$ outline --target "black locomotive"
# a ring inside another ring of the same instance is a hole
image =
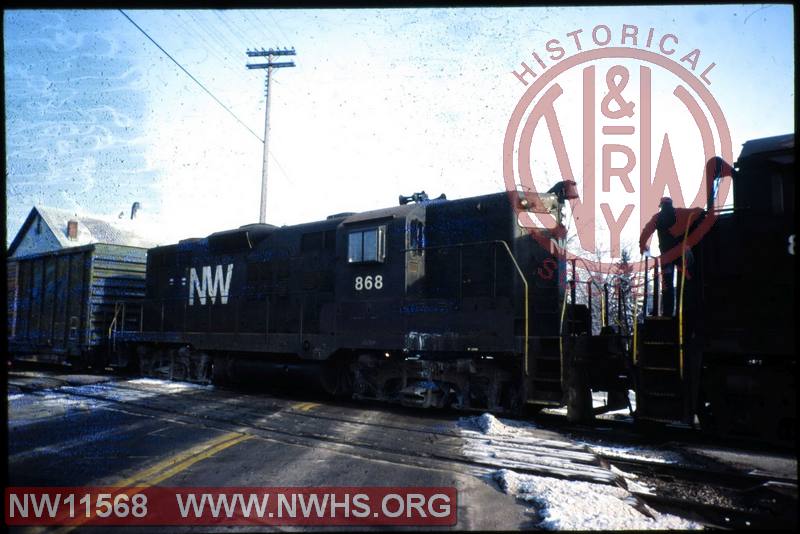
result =
[[[182,380],[227,382],[255,375],[282,380],[292,374],[291,383],[304,389],[316,384],[332,395],[389,401],[420,407],[450,407],[504,412],[566,405],[570,420],[587,420],[600,411],[627,407],[629,389],[636,392],[635,418],[642,421],[682,421],[721,433],[794,443],[796,419],[794,315],[794,134],[746,142],[735,168],[715,159],[708,164],[709,203],[706,215],[717,217],[712,228],[694,248],[694,276],[682,286],[677,317],[660,316],[657,287],[635,307],[639,313],[631,329],[608,326],[593,334],[591,304],[575,302],[574,279],[567,280],[562,219],[565,203],[576,196],[574,183],[562,182],[545,194],[516,191],[455,200],[430,199],[423,193],[400,198],[399,206],[361,213],[342,213],[317,222],[283,227],[255,224],[147,251],[146,298],[102,303],[109,313],[93,320],[98,332],[107,330],[110,364],[135,368],[140,374]],[[732,209],[713,209],[715,183],[731,177],[735,198]],[[550,213],[556,223],[550,228],[524,228],[519,215],[532,211]],[[604,408],[592,407],[592,390],[609,392]],[[600,293],[601,308],[608,312],[609,297]]]
[[[658,291],[648,310],[633,352],[634,379],[637,396],[637,418],[645,420],[699,422],[703,428],[719,434],[763,439],[794,444],[796,420],[796,386],[794,254],[795,224],[794,134],[747,141],[734,168],[719,159],[710,161],[707,170],[709,190],[708,212],[717,218],[709,231],[694,248],[695,277],[687,281],[677,318],[659,315]],[[721,179],[733,179],[733,207],[713,210],[715,192]]]
[[[543,196],[515,191],[457,200],[429,199],[424,193],[400,198],[400,206],[357,214],[338,214],[324,221],[288,227],[253,225],[150,250],[142,331],[124,333],[125,347],[133,347],[142,372],[182,379],[226,381],[265,370],[267,375],[307,374],[332,394],[392,401],[414,406],[508,411],[566,405],[570,420],[589,420],[595,413],[627,406],[629,389],[636,391],[636,418],[645,421],[681,421],[725,434],[760,437],[792,443],[795,433],[794,256],[794,135],[748,141],[734,169],[717,159],[708,164],[709,214],[717,217],[714,227],[695,247],[694,278],[683,286],[678,317],[660,317],[657,287],[631,330],[607,327],[594,336],[588,306],[574,301],[563,253],[562,208],[575,193],[574,184],[562,183]],[[558,223],[551,229],[522,228],[518,216],[524,211],[550,212]],[[720,179],[733,178],[734,207],[715,211],[713,196]],[[605,407],[592,408],[591,390],[609,391]]]
[[[465,409],[518,410],[527,405],[545,406],[562,404],[564,379],[562,331],[565,280],[564,259],[558,253],[564,227],[543,230],[539,241],[517,221],[520,208],[548,210],[557,217],[568,194],[563,186],[543,195],[501,193],[458,200],[430,199],[423,193],[401,198],[400,206],[356,214],[338,214],[319,222],[279,228],[261,223],[149,250],[142,331],[123,334],[127,346],[135,345],[143,374],[169,373],[171,378],[226,381],[261,370],[278,374],[295,372],[316,376],[329,393],[400,402],[411,406],[452,406]]]

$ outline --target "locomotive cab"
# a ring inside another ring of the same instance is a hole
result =
[[[693,249],[694,265],[679,297],[676,317],[666,317],[660,312],[656,285],[652,307],[644,310],[644,319],[633,354],[637,383],[637,418],[641,420],[682,421],[719,434],[793,444],[796,421],[794,315],[794,134],[747,141],[735,166],[709,164],[708,170],[728,167],[723,176],[709,176],[709,183],[718,183],[720,178],[733,180],[734,200],[732,207],[715,206],[710,195],[709,216],[715,217],[714,224]]]

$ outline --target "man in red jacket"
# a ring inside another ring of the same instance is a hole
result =
[[[678,254],[672,261],[662,264],[662,292],[663,314],[667,316],[674,316],[675,294],[675,286],[673,281],[676,264],[679,268],[682,261],[681,246],[688,229],[692,229],[703,218],[705,211],[701,208],[673,208],[671,197],[662,197],[659,205],[660,211],[653,216],[644,227],[640,236],[639,247],[642,254],[649,250],[648,242],[653,233],[657,231],[659,242],[659,248],[662,255],[676,247]],[[686,248],[686,265],[688,278],[693,261],[691,250]],[[678,291],[680,291],[680,276],[678,282]]]

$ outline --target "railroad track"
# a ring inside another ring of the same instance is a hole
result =
[[[712,469],[699,465],[671,464],[600,454],[601,462],[610,468],[635,476],[635,483],[627,487],[628,491],[647,504],[660,511],[680,515],[705,525],[718,528],[759,529],[792,528],[797,526],[797,480],[764,472],[746,472],[730,469]],[[643,490],[644,486],[654,491]]]
[[[794,453],[794,445],[783,445],[741,436],[718,436],[684,424],[673,424],[655,425],[644,422],[637,423],[631,419],[596,419],[591,425],[583,423],[571,423],[562,415],[550,413],[541,413],[534,416],[535,420],[561,432],[583,436],[591,436],[603,439],[613,434],[615,439],[625,439],[645,445],[657,446],[666,445],[677,442],[698,447],[711,446],[729,447],[733,445],[741,449],[763,452],[768,451],[779,453]]]
[[[640,501],[659,511],[681,516],[717,528],[780,528],[796,525],[797,481],[758,473],[744,473],[732,470],[711,470],[702,467],[659,463],[630,459],[590,452],[589,448],[552,436],[521,441],[507,440],[503,445],[524,448],[526,461],[501,457],[469,457],[464,454],[464,441],[499,440],[494,436],[471,435],[456,427],[389,422],[328,412],[293,410],[298,400],[273,398],[238,392],[233,396],[223,389],[190,388],[177,395],[162,395],[158,389],[114,381],[87,386],[71,386],[68,380],[56,380],[64,385],[56,389],[65,394],[115,404],[117,409],[158,417],[177,419],[221,430],[243,430],[266,439],[290,444],[330,448],[339,453],[426,468],[475,474],[487,474],[501,467],[523,473],[622,486]],[[336,403],[337,408],[365,409],[363,404]],[[641,485],[656,487],[656,495],[640,490]],[[636,475],[636,485],[629,484],[630,474]],[[334,424],[335,429],[326,429],[322,423]],[[384,411],[370,410],[379,417]]]
[[[362,419],[310,413],[291,409],[292,401],[284,402],[252,396],[228,397],[215,390],[190,390],[187,395],[159,396],[155,390],[153,397],[137,398],[120,392],[141,393],[143,388],[127,386],[119,383],[108,383],[91,386],[63,386],[57,389],[64,394],[115,404],[121,410],[145,412],[149,415],[163,415],[221,430],[244,430],[267,439],[297,445],[329,447],[341,453],[374,459],[399,462],[408,465],[474,474],[478,470],[487,473],[502,467],[524,473],[609,484],[621,484],[621,478],[600,465],[596,457],[583,447],[565,440],[549,439],[531,439],[518,444],[536,452],[537,461],[520,462],[503,458],[476,459],[464,455],[462,451],[465,440],[481,438],[465,438],[460,432],[441,429],[387,424]],[[338,424],[335,429],[329,430],[320,425],[321,420]],[[389,429],[412,434],[397,440],[397,432],[389,433]]]

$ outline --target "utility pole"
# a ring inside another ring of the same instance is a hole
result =
[[[266,69],[266,103],[264,136],[262,178],[259,223],[266,223],[267,189],[268,163],[269,118],[270,110],[271,82],[272,70],[276,68],[295,67],[294,61],[278,62],[274,62],[273,58],[277,56],[294,56],[295,52],[294,48],[288,49],[274,49],[262,50],[247,50],[247,57],[267,57],[267,63],[249,64],[246,65],[248,69]]]

